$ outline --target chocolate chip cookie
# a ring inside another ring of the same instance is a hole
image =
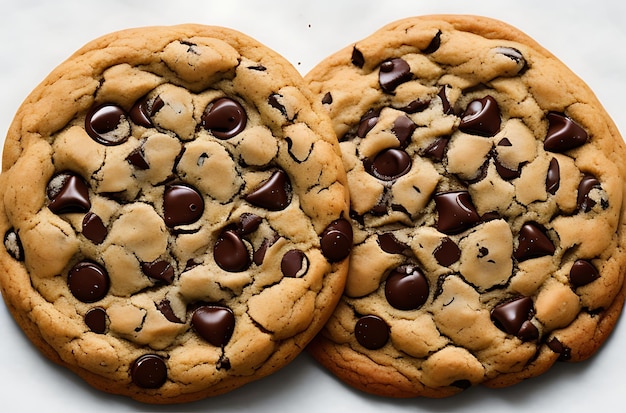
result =
[[[294,358],[321,329],[342,294],[352,242],[346,176],[333,127],[295,69],[279,55],[241,33],[217,27],[186,25],[133,29],[107,35],[86,45],[51,73],[21,106],[8,133],[0,178],[0,229],[4,241],[0,253],[0,283],[7,306],[28,337],[52,360],[68,367],[97,388],[151,403],[182,402],[223,393],[276,371]]]
[[[328,324],[310,348],[317,360],[350,385],[370,393],[399,397],[421,396],[444,397],[480,383],[492,387],[507,386],[542,373],[558,360],[575,361],[589,358],[609,335],[623,306],[625,254],[624,212],[625,148],[618,130],[588,87],[550,53],[520,31],[496,20],[471,16],[427,16],[397,21],[325,59],[305,77],[331,116],[340,144],[349,181],[354,242],[345,294]]]

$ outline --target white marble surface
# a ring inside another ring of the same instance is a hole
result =
[[[325,56],[394,20],[413,15],[439,13],[464,13],[484,15],[507,21],[528,33],[560,58],[592,87],[621,130],[626,132],[626,114],[622,96],[626,91],[626,1],[567,1],[434,1],[354,0],[264,1],[226,0],[219,1],[55,0],[2,0],[0,19],[0,136],[4,136],[11,120],[20,103],[48,72],[86,42],[105,33],[128,27],[193,22],[231,27],[251,35],[285,56],[304,74]],[[518,412],[625,412],[623,400],[626,386],[626,320],[622,318],[614,333],[599,353],[589,361],[577,365],[559,364],[544,375],[507,389],[495,390],[473,388],[460,395],[444,400],[413,399],[393,400],[365,395],[345,387],[305,355],[275,375],[220,397],[180,406],[147,406],[121,397],[106,395],[92,389],[72,374],[44,359],[27,340],[12,320],[5,306],[0,303],[0,410],[5,412],[40,411],[72,413],[77,412],[169,411],[246,412],[386,412]]]

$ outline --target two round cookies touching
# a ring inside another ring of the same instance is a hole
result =
[[[333,311],[343,289],[352,242],[346,176],[331,123],[310,94],[301,75],[279,55],[239,32],[215,27],[186,25],[128,30],[108,35],[85,46],[52,72],[20,107],[7,136],[0,179],[0,228],[5,240],[0,255],[0,280],[7,307],[32,341],[51,359],[71,369],[96,388],[152,403],[184,402],[223,393],[276,371],[294,358],[320,330]]]
[[[349,184],[354,241],[345,293],[329,323],[309,347],[315,358],[345,382],[368,393],[399,397],[447,397],[475,384],[500,388],[543,373],[558,360],[579,361],[592,355],[612,331],[624,303],[624,269],[626,265],[624,221],[625,149],[619,132],[590,89],[555,57],[523,33],[499,21],[473,16],[427,16],[397,21],[325,59],[304,77],[330,115],[340,144]]]

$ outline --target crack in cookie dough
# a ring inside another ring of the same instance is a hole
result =
[[[346,291],[334,315],[310,348],[315,358],[348,383],[366,392],[401,397],[417,396],[444,397],[478,383],[501,387],[541,373],[558,359],[581,360],[592,355],[609,333],[623,305],[624,233],[623,229],[624,147],[619,133],[586,85],[534,41],[513,28],[489,19],[458,16],[438,16],[407,19],[393,23],[321,62],[305,77],[334,122],[349,181],[354,242]]]
[[[32,340],[53,359],[63,363],[97,387],[153,403],[174,403],[220,394],[271,373],[293,359],[317,333],[331,313],[343,289],[352,239],[345,172],[331,123],[311,97],[301,77],[281,57],[240,33],[213,27],[188,25],[131,30],[108,35],[85,46],[54,71],[24,104],[8,134],[0,187],[5,196],[0,215],[5,247],[1,259],[3,295]]]

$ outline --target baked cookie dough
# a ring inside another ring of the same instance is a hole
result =
[[[398,397],[445,397],[480,383],[492,387],[507,386],[544,372],[558,360],[575,361],[589,358],[609,335],[623,306],[625,255],[624,211],[625,149],[620,133],[589,88],[550,53],[520,31],[501,22],[474,16],[426,16],[397,21],[325,59],[305,77],[333,120],[349,181],[354,243],[345,293],[334,315],[310,349],[315,358],[346,383],[369,393]]]
[[[352,240],[345,173],[333,128],[293,67],[274,52],[241,33],[217,27],[184,25],[135,29],[109,34],[88,44],[54,70],[21,106],[8,132],[0,178],[0,231],[4,240],[0,253],[0,283],[6,304],[29,338],[52,360],[71,369],[95,387],[151,403],[183,402],[223,393],[276,371],[294,358],[319,331],[331,313],[343,290]]]

